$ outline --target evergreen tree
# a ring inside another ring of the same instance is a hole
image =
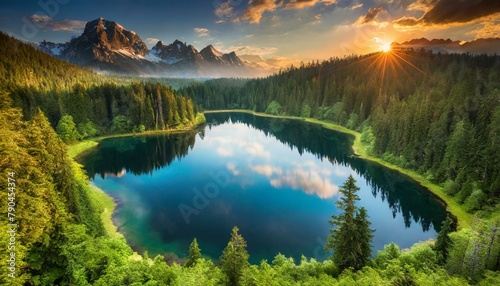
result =
[[[448,215],[446,219],[447,220],[443,221],[441,229],[437,236],[435,246],[434,248],[437,254],[438,263],[442,264],[446,263],[448,256],[450,247],[452,246],[453,242],[449,236],[449,235],[453,230],[453,226],[452,228],[453,222],[452,220]]]
[[[374,230],[370,228],[371,223],[368,219],[369,217],[365,208],[363,207],[359,209],[356,215],[355,222],[356,227],[357,231],[356,237],[358,241],[358,248],[356,249],[358,257],[357,265],[353,268],[361,268],[368,263],[371,252],[371,242],[373,238],[373,234]]]
[[[338,209],[344,212],[338,215],[332,215],[330,222],[333,227],[331,233],[328,237],[325,250],[333,250],[334,252],[332,259],[339,268],[341,270],[351,267],[357,270],[361,269],[367,262],[370,255],[370,248],[373,230],[369,228],[370,224],[366,210],[362,208],[358,210],[354,203],[360,199],[356,192],[360,189],[355,185],[356,181],[351,174],[340,190],[343,196],[336,203]]]
[[[242,275],[244,269],[248,267],[249,263],[248,262],[249,255],[246,249],[247,244],[243,237],[238,233],[239,229],[236,226],[232,229],[231,238],[221,257],[222,267],[221,267],[223,272],[227,278],[227,285],[239,285],[239,280]]]
[[[201,257],[201,251],[198,245],[197,240],[195,237],[189,247],[189,256],[188,260],[184,266],[191,267],[195,266],[197,262]]]
[[[79,139],[80,135],[77,130],[76,126],[71,115],[64,115],[60,120],[56,128],[56,130],[62,140],[66,142],[74,141]]]

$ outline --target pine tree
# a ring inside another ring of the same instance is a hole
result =
[[[222,266],[222,270],[225,274],[227,278],[227,285],[239,285],[239,278],[241,277],[243,270],[249,265],[248,261],[249,255],[246,249],[247,244],[243,237],[238,233],[239,229],[236,226],[232,229],[231,238],[227,246],[223,251],[221,258]]]
[[[188,260],[185,265],[185,266],[190,267],[195,266],[197,262],[201,257],[201,251],[198,245],[197,240],[195,237],[189,247],[189,256]]]
[[[351,267],[357,270],[361,269],[367,262],[371,252],[371,243],[373,230],[369,228],[370,224],[366,210],[362,208],[358,210],[354,203],[360,199],[356,192],[360,189],[355,185],[356,181],[351,174],[340,190],[343,196],[336,203],[338,209],[344,212],[338,215],[332,215],[332,219],[330,223],[333,227],[331,233],[328,237],[325,250],[333,250],[334,252],[332,259],[340,270]]]
[[[373,234],[374,230],[370,229],[371,221],[370,223],[368,219],[369,217],[365,208],[361,207],[357,213],[355,220],[357,231],[356,237],[358,241],[358,248],[356,249],[357,253],[357,262],[354,268],[359,269],[366,265],[368,263],[371,252],[371,242],[373,238]]]
[[[452,246],[453,242],[449,236],[449,235],[453,230],[452,226],[453,222],[452,220],[448,215],[445,221],[443,221],[441,229],[439,233],[438,234],[434,248],[437,253],[437,258],[439,263],[442,264],[446,263],[448,256],[450,247]]]

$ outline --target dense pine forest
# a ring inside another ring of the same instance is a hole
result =
[[[2,77],[1,88],[11,96],[13,106],[22,109],[24,119],[30,120],[41,110],[65,141],[73,141],[104,134],[119,133],[143,132],[147,130],[160,130],[186,127],[196,124],[195,119],[203,121],[202,117],[196,118],[196,110],[190,98],[181,95],[173,89],[157,82],[137,82],[127,78],[105,77],[88,70],[80,68],[49,56],[4,34],[0,34],[2,56],[0,73]]]
[[[500,57],[483,55],[434,54],[423,51],[396,50],[391,52],[331,59],[322,63],[314,62],[297,68],[293,67],[267,78],[248,81],[227,79],[213,80],[186,88],[184,92],[196,101],[200,109],[245,109],[277,115],[290,115],[332,122],[362,132],[362,137],[370,154],[402,167],[418,171],[431,181],[444,185],[446,192],[455,197],[470,213],[477,210],[492,211],[500,198],[500,101]]]
[[[0,250],[16,252],[14,278],[10,278],[12,262],[4,255],[0,261],[0,284],[5,285],[463,285],[469,284],[494,285],[499,284],[500,242],[498,235],[499,221],[478,218],[470,229],[453,232],[448,219],[444,224],[435,243],[423,242],[403,251],[393,244],[368,259],[366,254],[367,244],[363,245],[363,258],[350,268],[330,260],[320,262],[304,256],[299,262],[279,254],[271,261],[263,261],[258,265],[249,265],[244,236],[235,228],[228,235],[228,244],[217,262],[203,257],[203,247],[194,240],[185,258],[167,260],[162,256],[150,258],[146,252],[141,256],[133,252],[111,224],[109,217],[113,202],[100,191],[92,187],[80,166],[68,156],[66,143],[97,135],[190,127],[202,121],[193,100],[202,108],[249,108],[275,114],[292,114],[332,121],[363,131],[363,137],[374,153],[432,176],[435,181],[442,182],[469,206],[485,210],[496,203],[498,195],[499,151],[495,144],[499,138],[498,72],[494,68],[497,58],[489,57],[414,55],[420,57],[412,62],[422,71],[405,70],[411,75],[397,80],[396,73],[385,72],[384,86],[380,86],[377,73],[364,73],[360,65],[370,65],[367,57],[355,57],[291,69],[270,78],[245,82],[237,80],[211,81],[178,92],[161,84],[135,82],[99,75],[52,58],[21,42],[0,33],[0,176],[4,185],[14,180],[15,190],[2,192],[1,202],[14,201],[17,226],[14,245],[9,234],[11,227],[4,223],[0,227]],[[363,213],[360,209],[355,218],[366,225]],[[4,205],[0,214],[5,220],[10,210]],[[180,155],[188,146],[174,146]],[[352,180],[347,188],[356,189]],[[433,144],[422,144],[434,139]]]

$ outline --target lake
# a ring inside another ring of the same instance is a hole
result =
[[[147,250],[150,255],[165,254],[186,258],[190,242],[196,237],[204,256],[217,260],[229,240],[232,227],[236,225],[247,242],[251,263],[259,263],[263,258],[271,262],[276,254],[281,253],[298,261],[302,255],[323,261],[329,256],[322,250],[329,232],[331,215],[338,213],[335,204],[339,197],[338,189],[351,173],[357,181],[360,199],[358,205],[366,208],[374,229],[373,254],[391,241],[406,249],[416,242],[435,238],[446,215],[443,205],[414,181],[396,172],[354,156],[352,148],[353,136],[326,129],[319,125],[296,120],[261,117],[243,113],[206,113],[207,124],[203,129],[177,134],[114,138],[101,141],[98,147],[80,160],[93,183],[115,199],[118,204],[113,220],[131,247],[140,252]]]

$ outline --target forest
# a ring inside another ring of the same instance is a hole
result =
[[[364,58],[350,58],[291,69],[269,78],[249,81],[229,80],[226,87],[222,81],[210,81],[177,91],[160,84],[136,82],[99,75],[52,58],[17,40],[0,33],[0,176],[4,185],[14,180],[15,190],[1,192],[2,205],[14,196],[16,221],[15,249],[11,249],[10,227],[3,222],[0,227],[0,249],[15,251],[14,279],[10,277],[12,265],[4,255],[0,261],[0,284],[5,285],[463,285],[500,285],[500,240],[498,236],[499,221],[478,217],[472,227],[453,232],[449,221],[444,223],[436,241],[419,243],[408,250],[402,250],[395,244],[388,245],[381,251],[368,257],[365,242],[361,259],[353,264],[339,264],[338,258],[321,262],[304,256],[299,262],[278,253],[273,260],[250,266],[244,236],[236,227],[228,236],[228,243],[219,260],[211,260],[203,256],[203,247],[194,239],[184,258],[167,259],[163,256],[149,257],[146,251],[141,255],[134,253],[106,216],[114,204],[103,192],[92,187],[86,174],[67,152],[67,143],[98,135],[189,127],[203,121],[196,113],[198,109],[229,108],[249,108],[275,114],[299,114],[334,121],[361,131],[375,153],[415,168],[420,157],[411,153],[409,145],[428,141],[427,135],[441,140],[442,153],[429,153],[421,170],[435,176],[434,180],[446,183],[466,204],[477,196],[486,218],[488,206],[494,206],[498,197],[498,152],[495,148],[499,132],[498,81],[498,73],[491,67],[495,58],[476,58],[469,56],[426,56],[415,65],[430,65],[431,58],[436,57],[436,68],[421,68],[434,77],[442,76],[443,82],[434,82],[415,71],[414,82],[405,78],[401,85],[385,79],[387,86],[379,89],[375,80],[362,84],[354,70],[351,76],[335,72],[338,64],[347,69],[356,69],[356,61]],[[361,224],[369,226],[362,210],[353,210],[350,217]],[[358,92],[369,92],[368,87],[380,91],[381,99],[357,96]],[[411,126],[421,121],[428,124],[423,135]],[[328,96],[321,99],[315,90],[328,87]],[[430,146],[419,144],[416,150],[428,154]],[[463,191],[460,175],[473,191]],[[465,66],[462,81],[455,78],[462,66]],[[8,209],[2,206],[1,216],[6,219]],[[462,85],[469,87],[474,93],[462,92]],[[420,99],[428,97],[429,88],[433,92],[427,103]],[[341,217],[334,218],[338,225],[345,225]],[[344,88],[344,77],[352,83]],[[410,106],[418,111],[414,113],[407,112]],[[404,136],[397,145],[395,136]],[[383,97],[387,104],[377,105]],[[356,189],[346,182],[346,189]],[[333,237],[331,245],[335,247],[337,240]],[[382,126],[383,119],[392,123]],[[289,94],[283,89],[292,87]]]
[[[434,54],[424,51],[396,50],[391,52],[331,59],[327,61],[304,64],[297,68],[293,67],[263,79],[246,80],[240,79],[216,79],[185,88],[181,91],[194,99],[200,110],[229,109],[244,109],[276,115],[288,115],[332,122],[360,132],[368,153],[404,168],[417,171],[431,181],[444,186],[446,193],[453,196],[471,213],[480,210],[487,213],[494,212],[500,198],[500,111],[500,56],[458,54]]]
[[[11,97],[13,106],[22,110],[24,120],[31,120],[41,110],[64,141],[70,142],[100,135],[123,133],[138,133],[150,130],[180,129],[203,123],[203,116],[197,114],[197,110],[191,99],[180,94],[172,88],[161,84],[159,80],[143,82],[137,81],[133,78],[124,78],[101,76],[89,70],[80,68],[49,56],[0,32],[0,51],[4,55],[1,59],[2,67],[0,73],[2,79],[0,86]],[[183,81],[168,81],[179,84]]]

